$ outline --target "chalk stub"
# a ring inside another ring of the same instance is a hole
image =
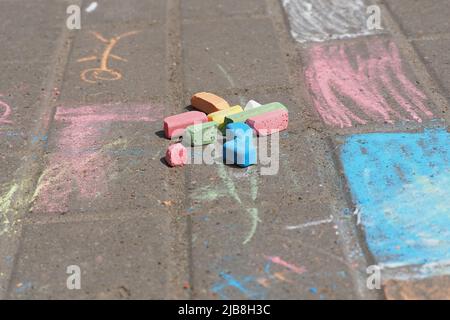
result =
[[[259,136],[265,136],[287,129],[288,125],[288,111],[283,109],[280,109],[261,114],[254,117],[249,118],[246,122],[256,133]]]
[[[201,123],[209,121],[207,117],[203,112],[195,111],[190,111],[179,114],[167,117],[164,120],[164,131],[166,138],[170,138],[180,136],[182,136],[186,128],[191,125]]]
[[[251,100],[245,105],[244,110],[245,111],[247,111],[261,106],[261,104],[254,100]]]
[[[166,152],[165,159],[168,165],[172,167],[178,166],[182,166],[187,163],[187,150],[181,143],[177,143],[169,146]]]
[[[184,136],[188,143],[192,146],[199,146],[203,145],[210,144],[216,141],[217,133],[217,123],[213,121],[202,123],[200,124],[192,125],[186,128],[186,131]]]
[[[214,94],[206,92],[202,92],[194,94],[191,99],[191,106],[200,111],[204,112],[208,114],[230,108],[228,102],[222,98]]]

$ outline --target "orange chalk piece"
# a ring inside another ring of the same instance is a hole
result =
[[[204,112],[208,114],[230,108],[230,106],[227,101],[220,97],[214,94],[206,92],[201,92],[195,94],[191,99],[191,105],[196,109],[200,111]]]
[[[191,111],[167,117],[164,120],[164,130],[166,138],[170,138],[178,136],[182,136],[186,128],[191,125],[198,124],[205,122],[208,122],[208,118],[204,113],[197,111]]]
[[[278,109],[273,111],[267,112],[247,119],[246,123],[255,131],[258,136],[265,136],[287,129],[288,125],[288,111],[285,109]]]

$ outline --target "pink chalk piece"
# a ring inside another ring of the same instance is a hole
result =
[[[208,119],[205,113],[198,111],[190,111],[179,114],[167,117],[164,120],[164,130],[166,138],[170,138],[178,136],[182,136],[186,128],[191,125],[195,124],[199,124],[204,122],[208,122]]]
[[[166,152],[165,160],[171,167],[180,166],[182,166],[187,163],[187,150],[181,143],[177,143],[169,146]]]
[[[254,130],[258,136],[265,136],[287,129],[288,125],[288,111],[280,109],[264,113],[248,119],[246,122],[250,127],[254,129]]]
[[[317,45],[310,48],[310,62],[304,73],[312,95],[312,100],[316,109],[326,124],[337,127],[349,127],[370,122],[378,122],[393,123],[397,121],[411,121],[420,122],[433,117],[433,112],[427,107],[427,97],[416,85],[415,81],[408,78],[398,47],[393,41],[373,38],[362,46],[358,44]]]

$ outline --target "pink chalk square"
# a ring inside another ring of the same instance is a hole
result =
[[[418,84],[407,64],[401,57],[400,52],[394,40],[372,37],[362,42],[353,43],[319,44],[313,46],[309,49],[305,77],[314,107],[324,122],[330,126],[343,128],[372,123],[421,122],[434,117],[427,97]]]

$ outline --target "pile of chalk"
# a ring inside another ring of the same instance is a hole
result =
[[[187,163],[188,152],[185,146],[200,146],[215,143],[218,132],[226,136],[226,141],[223,146],[223,161],[228,164],[235,164],[241,167],[247,167],[256,163],[256,148],[253,141],[253,136],[266,136],[287,129],[288,123],[288,110],[283,104],[276,102],[262,105],[253,100],[249,101],[244,108],[238,105],[232,106],[224,99],[212,93],[200,92],[191,97],[191,106],[199,111],[190,111],[164,118],[164,133],[166,138],[171,139],[182,138],[182,143],[178,142],[169,146],[166,153],[165,160],[170,167],[181,166]]]

